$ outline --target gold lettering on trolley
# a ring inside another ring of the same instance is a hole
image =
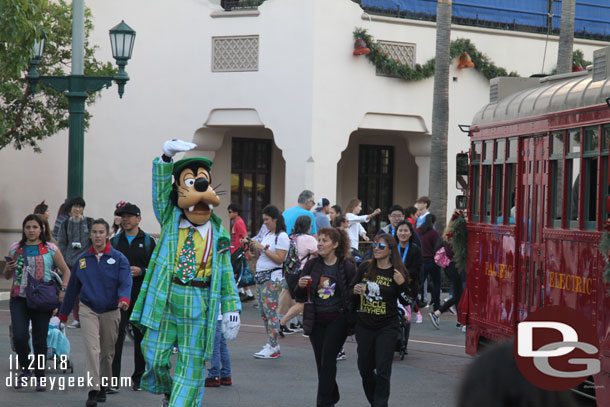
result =
[[[502,279],[512,279],[512,265],[500,263],[495,263],[485,262],[485,275],[492,277],[496,277]]]
[[[548,272],[548,280],[550,288],[556,288],[562,290],[570,291],[584,294],[591,295],[592,291],[593,280],[590,278],[585,278],[568,274],[555,272]]]

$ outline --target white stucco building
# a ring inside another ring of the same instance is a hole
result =
[[[418,196],[428,194],[429,176],[433,78],[415,82],[378,75],[366,56],[352,56],[354,28],[363,27],[378,40],[388,41],[394,52],[412,53],[415,62],[422,64],[435,56],[435,23],[368,15],[352,0],[268,0],[257,9],[225,12],[217,0],[131,1],[109,0],[85,4],[92,9],[95,27],[92,39],[99,47],[98,58],[112,62],[107,30],[123,19],[138,32],[132,58],[126,68],[130,78],[123,99],[119,99],[115,86],[102,92],[102,98],[88,110],[94,116],[85,138],[85,215],[110,219],[117,200],[133,201],[143,209],[143,229],[153,233],[159,232],[151,206],[151,160],[160,154],[163,141],[174,137],[196,142],[199,147],[195,153],[213,158],[213,184],[227,191],[217,212],[226,221],[226,207],[232,199],[248,207],[247,222],[267,203],[274,203],[282,209],[293,206],[300,191],[306,188],[343,206],[352,198],[359,197],[368,206],[412,205]],[[53,215],[66,195],[67,153],[67,131],[41,143],[43,154],[6,148],[0,152],[0,247],[6,247],[19,236],[22,218],[44,199],[50,204]],[[496,64],[524,76],[540,73],[546,44],[546,73],[554,67],[557,53],[557,37],[524,33],[453,25],[451,39],[468,38]],[[457,70],[455,60],[451,66],[448,168],[448,199],[450,211],[455,195],[455,154],[469,147],[468,137],[458,130],[458,124],[469,124],[477,110],[489,101],[488,79],[474,69]],[[593,50],[608,44],[576,38],[575,45],[591,61]]]

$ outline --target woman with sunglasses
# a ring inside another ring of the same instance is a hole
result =
[[[423,261],[421,250],[414,239],[416,235],[412,223],[408,220],[403,220],[396,226],[396,237],[398,241],[398,252],[401,259],[409,274],[411,282],[410,285],[411,292],[416,293],[419,291],[418,281],[420,271],[422,267]],[[411,323],[409,319],[406,325],[405,332],[405,346],[407,346],[410,333]],[[412,311],[415,301],[406,306]]]
[[[388,406],[390,390],[390,381],[393,355],[399,331],[399,319],[397,300],[412,297],[413,293],[410,287],[410,278],[399,253],[395,239],[390,234],[382,234],[374,237],[373,250],[373,259],[361,264],[353,282],[354,286],[353,291],[361,305],[356,319],[356,335],[358,359],[358,365],[365,394],[371,406],[376,407]]]

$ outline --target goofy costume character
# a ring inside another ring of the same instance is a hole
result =
[[[202,404],[205,375],[205,361],[211,359],[220,301],[222,316],[222,330],[226,339],[231,340],[236,337],[240,324],[239,312],[241,307],[230,261],[230,238],[221,221],[211,210],[221,202],[210,184],[212,160],[204,158],[186,158],[174,163],[171,158],[176,153],[193,149],[197,145],[179,140],[166,141],[163,147],[164,155],[153,160],[153,205],[155,214],[162,228],[160,239],[152,255],[131,319],[134,324],[143,330],[142,350],[147,364],[147,370],[141,380],[141,387],[150,392],[164,395],[163,406],[180,407],[197,407]],[[173,381],[170,375],[170,359],[174,345],[178,348],[177,364]],[[175,180],[172,185],[172,174]]]

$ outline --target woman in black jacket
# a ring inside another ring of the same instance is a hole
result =
[[[356,333],[358,364],[365,394],[370,405],[374,407],[387,407],[390,393],[390,381],[394,350],[399,331],[398,299],[405,296],[413,298],[417,294],[410,289],[410,279],[398,251],[395,239],[390,234],[382,234],[375,237],[373,245],[373,259],[361,264],[355,277],[353,291],[355,295],[359,296],[361,303],[361,310],[357,314]]]
[[[355,274],[355,267],[351,260],[345,259],[350,250],[350,240],[345,232],[334,228],[325,227],[318,231],[318,256],[309,260],[301,274],[295,293],[296,301],[303,302],[309,300],[313,302],[315,311],[315,320],[313,329],[309,336],[315,354],[318,376],[318,387],[316,405],[320,407],[333,406],[339,401],[340,397],[336,380],[336,358],[343,345],[348,333],[347,313],[350,308],[352,297],[349,285]]]
[[[400,257],[408,272],[411,281],[409,285],[411,291],[415,293],[419,292],[419,276],[423,261],[421,250],[415,242],[413,225],[408,221],[401,221],[396,228],[396,238],[398,241],[398,247],[397,247]],[[405,330],[405,340],[407,346],[409,341],[411,323],[407,322]],[[413,302],[410,302],[408,306],[412,312]]]

